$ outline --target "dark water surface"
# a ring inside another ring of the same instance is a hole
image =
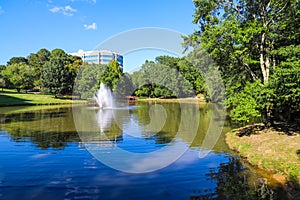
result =
[[[225,122],[223,132],[212,149],[200,150],[212,117],[212,110],[211,105],[186,104],[183,110],[177,103],[162,104],[165,112],[156,114],[148,103],[143,103],[124,111],[118,111],[118,120],[110,110],[99,111],[92,108],[80,107],[72,110],[78,114],[73,116],[71,107],[54,107],[28,108],[24,107],[0,108],[0,199],[264,199],[282,199],[281,189],[269,187],[262,183],[263,179],[257,174],[248,170],[235,156],[230,153],[224,141],[224,133],[231,129],[229,123]],[[116,146],[129,152],[140,153],[152,152],[164,147],[168,144],[175,145],[177,143],[186,144],[188,149],[178,160],[163,168],[147,173],[129,173],[116,170],[105,165],[94,157],[89,148],[93,145],[103,149],[100,153],[107,153]],[[179,124],[184,122],[183,126],[192,128],[193,124],[189,124],[196,117],[200,120],[196,138],[191,138],[188,132],[179,136],[175,134],[180,130]],[[157,132],[150,132],[151,126],[145,126],[155,119],[154,128],[166,116],[168,117]],[[199,150],[208,153],[204,158],[199,159]],[[92,127],[97,124],[98,128]],[[197,116],[192,115],[197,112]],[[187,121],[182,121],[183,117]]]

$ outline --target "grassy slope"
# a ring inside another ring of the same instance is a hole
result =
[[[251,164],[271,172],[274,173],[274,178],[281,182],[285,182],[287,180],[292,180],[300,183],[300,159],[299,155],[300,147],[300,135],[296,134],[291,136],[289,136],[281,132],[271,129],[259,131],[258,134],[252,134],[249,136],[243,136],[241,137],[236,134],[242,129],[239,129],[234,131],[227,133],[226,138],[226,142],[232,150],[237,152],[243,157]],[[282,174],[284,177],[283,179]]]

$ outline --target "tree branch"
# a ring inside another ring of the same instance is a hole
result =
[[[280,13],[285,9],[289,2],[288,0],[283,7],[269,20],[268,20],[267,24],[269,25],[275,18],[277,18]]]
[[[236,4],[232,1],[233,2],[229,1],[224,1],[223,4],[223,6],[229,8],[230,9],[234,9],[235,11],[241,19],[246,20],[246,19],[240,12],[238,8],[238,4]],[[234,7],[229,6],[231,5]]]

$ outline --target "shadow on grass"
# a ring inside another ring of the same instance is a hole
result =
[[[19,93],[15,90],[11,90],[3,89],[5,90],[0,90],[0,94],[21,94]]]
[[[265,128],[266,127],[262,124],[254,124],[256,125],[252,125],[241,128],[239,131],[237,131],[236,135],[240,137],[253,135],[254,134],[258,134],[258,132],[264,130]]]
[[[274,123],[269,129],[277,132],[281,134],[285,134],[289,136],[297,135],[298,133],[300,136],[300,124],[298,123],[276,122],[278,123]],[[266,130],[266,127],[262,124],[253,124],[255,125],[250,125],[242,128],[237,131],[236,135],[240,137],[253,135],[262,133],[260,131]]]
[[[0,106],[18,105],[31,105],[30,100],[26,100],[21,98],[14,97],[6,95],[4,95],[0,94]]]
[[[290,136],[293,135],[300,134],[300,124],[298,123],[292,123],[280,122],[282,123],[277,123],[273,125],[273,127],[276,131],[285,133],[286,134]]]

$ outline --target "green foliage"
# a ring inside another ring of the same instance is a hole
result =
[[[238,121],[245,121],[249,122],[250,118],[261,116],[257,109],[258,109],[258,106],[256,102],[255,96],[256,95],[252,93],[251,89],[256,86],[260,86],[256,84],[254,85],[250,83],[248,83],[246,87],[243,89],[240,84],[234,87],[231,87],[229,91],[227,91],[231,93],[228,96],[227,102],[227,107],[231,109],[230,114],[232,119]]]
[[[78,74],[75,81],[74,94],[76,95],[80,95],[82,99],[92,98],[95,93],[99,88],[99,81],[104,71],[107,66],[106,65],[90,64],[84,64]]]
[[[160,56],[155,59],[157,62],[147,61],[142,65],[140,70],[133,73],[132,76],[132,81],[135,87],[138,88],[135,92],[137,96],[156,97],[181,97],[194,96],[196,91],[198,93],[203,92],[203,88],[204,82],[200,72],[190,63],[184,58],[176,58],[168,56]]]
[[[274,110],[284,116],[283,120],[290,120],[290,114],[294,111],[300,110],[300,63],[299,59],[300,55],[300,45],[294,46],[296,45],[288,45],[290,46],[280,48],[278,51],[274,52],[275,53],[283,58],[284,61],[281,62],[279,67],[274,69],[274,73],[271,78],[269,87],[274,90]]]
[[[35,75],[34,76],[34,85],[39,88],[41,85],[40,80],[41,76],[41,72],[45,63],[48,61],[49,61],[51,53],[46,49],[41,49],[36,53],[32,53],[27,57],[28,63],[34,70]]]
[[[103,82],[105,85],[113,90],[115,90],[118,82],[119,80],[122,76],[122,71],[117,61],[113,60],[108,64],[108,65],[104,71],[104,72],[100,79],[100,82]]]
[[[79,60],[80,58],[66,54],[62,49],[55,49],[51,52],[50,59],[43,65],[43,69],[41,73],[41,83],[43,90],[52,94],[58,95],[65,94],[71,94],[73,90],[74,83],[77,73],[82,62]]]
[[[5,70],[2,71],[3,78],[8,80],[10,84],[20,92],[21,89],[23,89],[27,90],[33,88],[33,82],[34,72],[32,68],[30,66],[23,62],[18,63],[12,64],[11,64],[7,66]]]
[[[124,73],[123,75],[118,82],[118,83],[114,91],[117,97],[122,98],[126,97],[127,96],[132,96],[134,93],[136,88],[134,86],[131,79],[130,75],[128,73]]]
[[[28,64],[28,60],[24,57],[12,57],[7,63],[7,65],[18,64],[19,63],[23,63]]]
[[[287,113],[286,119],[290,119],[290,113],[299,110],[299,47],[300,35],[298,26],[300,22],[299,11],[300,6],[297,0],[286,1],[282,0],[276,1],[255,1],[243,0],[239,1],[223,0],[216,0],[212,1],[202,0],[194,0],[195,8],[194,22],[200,26],[200,30],[185,38],[185,47],[192,46],[197,48],[193,51],[195,61],[199,58],[194,52],[198,51],[201,42],[201,48],[207,51],[216,64],[222,76],[223,81],[226,83],[227,107],[231,109],[231,117],[235,120],[249,122],[252,117],[263,116],[264,122],[268,123],[270,118],[281,113]],[[207,74],[204,70],[204,77],[211,77]],[[209,94],[209,89],[212,85],[207,84]],[[208,96],[214,96],[212,93]],[[213,91],[217,91],[214,87]]]
[[[51,94],[59,95],[64,94],[70,93],[71,91],[71,87],[68,83],[68,79],[69,73],[67,68],[63,60],[59,58],[53,58],[45,64],[41,76],[41,82],[43,89]]]

